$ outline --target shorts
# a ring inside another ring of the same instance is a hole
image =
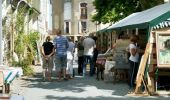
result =
[[[59,70],[63,69],[67,67],[67,56],[65,55],[60,56],[56,55],[55,58],[55,62],[56,70],[58,70],[59,68]]]
[[[50,70],[52,70],[54,65],[53,58],[53,56],[52,56],[47,60],[43,57],[42,56],[43,62],[43,66],[42,64],[43,69],[47,69],[46,68]]]

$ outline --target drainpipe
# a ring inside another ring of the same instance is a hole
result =
[[[0,67],[2,67],[3,63],[3,58],[2,55],[3,57],[2,52],[2,0],[0,0]]]

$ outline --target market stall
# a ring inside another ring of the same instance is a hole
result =
[[[154,27],[156,27],[161,23],[165,21],[170,18],[170,7],[169,9],[170,3],[164,3],[166,4],[159,5],[144,11],[140,12],[134,13],[119,21],[107,29],[116,31],[116,33],[120,33],[123,31],[127,33],[128,34],[135,34],[139,36],[140,38],[140,43],[141,49],[145,50],[144,51],[142,55],[141,53],[141,61],[138,72],[138,75],[136,79],[136,86],[135,93],[136,95],[141,91],[143,86],[145,87],[145,92],[146,90],[149,95],[155,94],[157,91],[156,91],[158,84],[156,83],[157,81],[157,72],[160,72],[159,68],[160,69],[164,68],[159,66],[161,65],[159,63],[160,61],[164,62],[169,63],[168,61],[164,61],[164,59],[168,59],[168,57],[162,56],[166,52],[161,53],[161,56],[164,58],[158,59],[158,53],[162,52],[163,51],[156,48],[160,42],[160,38],[162,38],[161,33],[155,32],[154,31]],[[167,65],[166,66],[169,70],[169,66]],[[165,34],[163,34],[164,38],[168,36],[164,36]],[[169,43],[167,38],[167,41],[165,42]],[[164,25],[167,26],[167,23]],[[160,35],[160,36],[158,35],[159,33]],[[157,39],[157,43],[156,41]]]

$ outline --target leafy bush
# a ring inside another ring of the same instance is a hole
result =
[[[29,66],[32,65],[32,61],[36,60],[34,59],[37,53],[37,46],[36,41],[39,40],[40,37],[39,32],[35,32],[35,31],[29,33],[25,33],[24,29],[25,23],[24,24],[25,20],[25,14],[27,11],[28,10],[23,7],[21,10],[20,8],[18,14],[17,12],[16,21],[16,31],[14,43],[14,52],[16,52],[18,56],[19,60],[18,62],[14,62],[12,63],[17,65],[16,66],[22,67],[23,71],[24,71],[24,75],[32,75],[33,73],[33,69]]]
[[[13,61],[12,65],[19,67],[21,67],[23,70],[23,74],[27,76],[30,76],[34,74],[33,69],[30,65],[30,61],[27,59],[25,59],[19,62],[17,62]]]

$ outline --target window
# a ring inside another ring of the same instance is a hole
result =
[[[87,3],[80,3],[80,19],[87,19]]]
[[[69,33],[69,22],[66,22],[66,33]]]
[[[64,24],[64,32],[68,34],[70,33],[70,22],[68,21],[67,20]]]
[[[80,21],[79,24],[79,33],[86,33],[87,29],[87,22],[85,21]]]
[[[81,23],[82,29],[82,33],[86,32],[87,27],[87,23],[82,21]]]

